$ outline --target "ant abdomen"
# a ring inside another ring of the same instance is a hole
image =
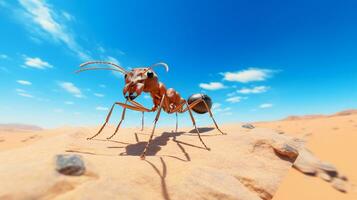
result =
[[[199,114],[203,114],[208,112],[207,105],[210,110],[212,106],[212,101],[210,97],[208,95],[204,94],[194,94],[190,96],[187,101],[190,106],[192,103],[201,99],[203,100],[193,107],[192,106],[192,110]],[[206,106],[205,104],[206,102]]]

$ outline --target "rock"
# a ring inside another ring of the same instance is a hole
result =
[[[334,178],[331,183],[332,187],[336,189],[341,192],[345,192],[344,193],[348,191],[348,186],[347,182],[343,180],[338,178]]]
[[[316,167],[320,161],[314,156],[311,152],[304,148],[303,148],[299,150],[299,155],[295,161],[293,166],[298,170],[308,175],[315,175],[317,172],[318,171]]]
[[[85,171],[85,166],[81,156],[79,155],[75,155],[71,154],[73,155],[57,155],[56,158],[56,170],[60,173],[65,175],[74,176],[78,176],[82,175]]]
[[[341,180],[348,181],[348,177],[343,175],[339,177]]]
[[[299,154],[298,150],[292,146],[286,143],[275,143],[272,145],[276,153],[278,153],[280,155],[287,157],[291,159],[296,159]]]
[[[319,177],[324,180],[328,182],[329,182],[333,179],[332,178],[330,175],[323,171],[320,171],[318,174]]]
[[[246,123],[248,124],[243,124],[242,127],[245,128],[250,129],[254,129],[255,128],[252,124]]]
[[[316,166],[321,170],[322,170],[328,174],[328,175],[332,177],[336,177],[338,174],[338,172],[336,168],[332,164],[325,162],[318,162],[320,163]]]

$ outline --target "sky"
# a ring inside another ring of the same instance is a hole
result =
[[[102,123],[113,102],[125,102],[122,92],[124,84],[122,74],[105,71],[92,71],[79,74],[74,73],[82,62],[93,60],[102,60],[115,62],[127,69],[150,65],[157,62],[166,62],[170,68],[169,73],[160,68],[155,69],[160,79],[168,88],[175,88],[186,100],[191,94],[204,93],[212,97],[214,116],[219,123],[276,120],[291,115],[318,114],[327,114],[357,107],[357,1],[302,0],[298,1],[264,1],[250,0],[190,1],[186,0],[154,1],[111,0],[101,1],[68,0],[58,1],[23,0],[11,1],[0,0],[0,123],[21,123],[37,125],[48,128],[70,125],[75,126],[97,125]],[[141,113],[128,112],[123,126],[140,126]],[[162,114],[159,124],[163,126],[174,126],[175,121],[174,115]],[[211,123],[209,116],[195,114],[199,125],[206,125]],[[145,93],[136,100],[151,108],[153,102]],[[110,123],[116,124],[119,120],[122,108],[116,107]],[[179,116],[180,123],[184,126],[190,125],[190,116],[186,113]],[[145,116],[147,126],[153,122],[153,112]]]

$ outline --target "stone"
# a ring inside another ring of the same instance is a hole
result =
[[[334,178],[331,183],[332,187],[341,192],[342,192],[346,193],[348,190],[348,186],[347,182],[343,180],[338,178]]]
[[[254,129],[255,128],[252,124],[246,123],[248,124],[243,124],[242,127],[245,128],[250,129]]]
[[[292,146],[286,143],[275,143],[272,145],[276,153],[278,153],[280,155],[287,157],[291,159],[296,159],[299,154],[298,150]]]
[[[341,180],[348,181],[348,177],[344,175],[342,175],[339,177]]]
[[[329,182],[333,179],[332,178],[330,175],[323,171],[320,171],[318,174],[319,177],[324,180],[328,182]]]
[[[338,172],[335,166],[327,162],[319,162],[319,164],[317,166],[319,169],[324,171],[332,177],[336,177],[338,174]]]
[[[79,176],[85,173],[85,166],[81,156],[72,154],[70,155],[65,155],[61,154],[56,156],[56,170],[60,173],[65,175],[74,176]]]
[[[316,165],[320,162],[319,161],[311,152],[304,148],[299,150],[299,155],[295,161],[293,166],[298,170],[308,175],[316,175],[317,171]]]

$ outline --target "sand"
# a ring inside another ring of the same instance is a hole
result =
[[[242,128],[240,123],[234,124],[225,124],[221,127],[229,135],[222,135],[213,128],[202,128],[204,142],[210,147],[211,151],[204,150],[195,133],[189,128],[181,128],[177,134],[169,128],[158,128],[153,144],[145,161],[140,160],[139,157],[151,128],[146,128],[143,133],[134,128],[123,128],[118,135],[109,141],[105,139],[115,129],[111,125],[97,140],[87,141],[85,138],[95,133],[98,127],[68,127],[46,130],[12,126],[0,127],[0,199],[195,199],[239,199],[248,200],[271,199],[292,200],[296,199],[353,200],[357,199],[356,185],[357,181],[357,162],[353,160],[357,151],[357,113],[349,111],[330,116],[316,115],[304,117],[290,117],[282,121],[252,123],[257,128],[251,129]],[[296,137],[307,141],[306,146],[320,159],[333,164],[341,174],[347,177],[350,188],[347,193],[340,192],[318,177],[305,175],[291,167],[294,160],[277,154],[276,144],[300,145]],[[72,177],[59,174],[55,169],[55,156],[59,154],[74,154],[82,156],[86,166],[85,175]]]
[[[119,134],[109,141],[105,139],[114,131],[114,127],[109,127],[97,139],[89,141],[85,139],[96,132],[97,128],[75,128],[71,127],[40,131],[26,130],[0,130],[1,145],[0,154],[0,199],[166,199],[216,199],[267,200],[272,198],[286,174],[295,160],[276,154],[276,148],[280,148],[279,144],[301,145],[290,137],[284,136],[268,129],[249,129],[241,128],[241,124],[221,126],[228,135],[221,135],[217,130],[210,128],[201,128],[203,139],[211,150],[204,149],[197,136],[190,128],[184,128],[177,132],[164,128],[158,128],[147,157],[144,161],[139,158],[150,132],[149,127],[142,132],[132,128],[122,128]],[[84,175],[71,177],[56,172],[55,156],[59,154],[75,154],[81,156],[86,166],[86,171]]]
[[[288,175],[284,180],[274,198],[274,200],[291,200],[312,199],[335,200],[353,200],[357,199],[356,185],[357,183],[357,163],[355,154],[357,151],[357,113],[354,111],[346,111],[329,116],[318,115],[305,117],[291,117],[286,120],[272,122],[254,123],[258,127],[264,127],[280,131],[286,134],[305,139],[307,142],[306,146],[318,157],[322,160],[334,164],[338,171],[347,177],[351,186],[351,190],[347,193],[342,193],[331,187],[330,183],[326,182],[319,178],[311,176],[307,176],[292,168]]]

